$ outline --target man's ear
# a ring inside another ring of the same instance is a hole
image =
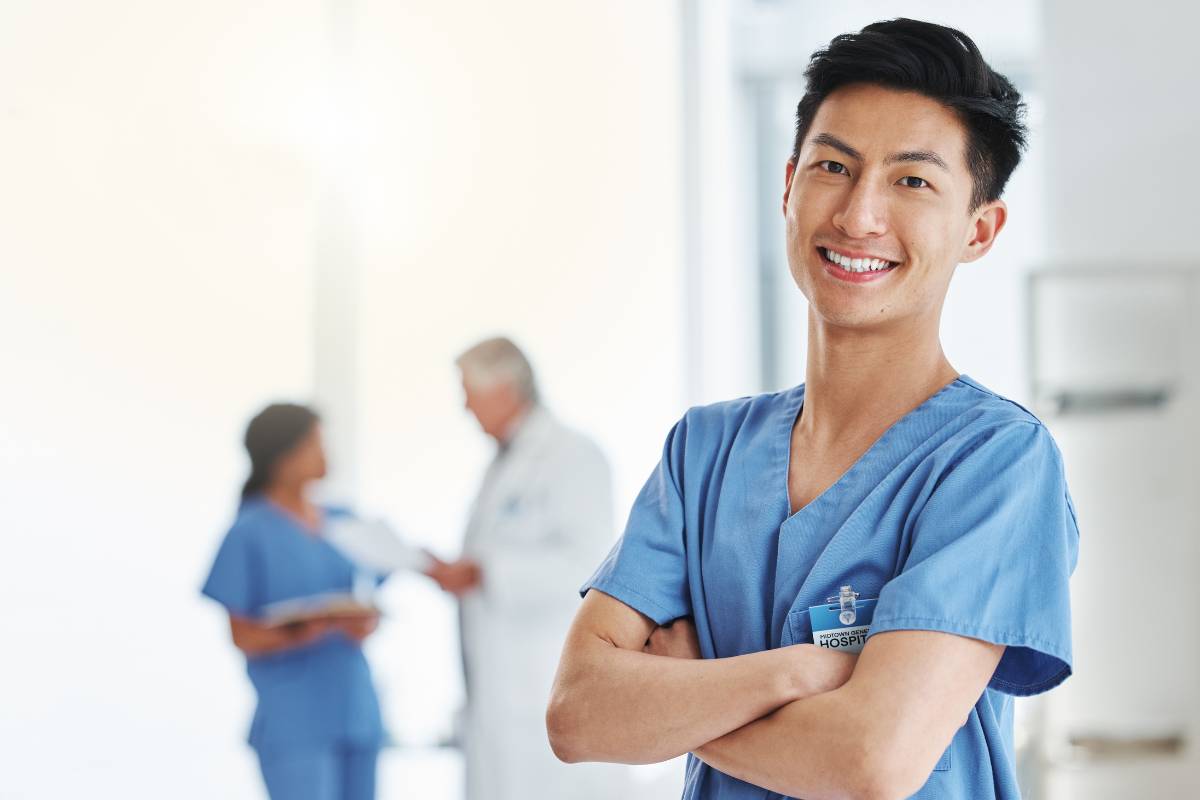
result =
[[[996,200],[985,204],[973,213],[973,226],[969,229],[970,237],[965,244],[959,260],[963,263],[975,261],[987,253],[1007,221],[1007,205],[1001,200]]]
[[[796,160],[793,158],[788,160],[785,170],[785,188],[782,203],[782,209],[785,216],[787,212],[787,206],[792,183],[792,179],[795,173],[796,167]]]

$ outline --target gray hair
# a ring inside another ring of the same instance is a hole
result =
[[[516,388],[528,402],[538,401],[538,392],[532,368],[527,358],[518,346],[506,337],[500,336],[484,340],[470,347],[456,358],[455,363],[462,372],[465,381],[475,387],[488,388],[500,382],[507,382]]]

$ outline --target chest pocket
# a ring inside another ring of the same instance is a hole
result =
[[[478,544],[485,549],[495,548],[539,546],[545,542],[551,522],[548,517],[545,499],[541,492],[511,490],[496,498],[495,503],[480,525]]]
[[[782,646],[807,643],[812,644],[812,633],[810,617],[807,608],[793,610],[788,614],[786,627],[782,637]],[[933,772],[944,772],[951,770],[951,754],[953,747],[953,740],[934,766]]]

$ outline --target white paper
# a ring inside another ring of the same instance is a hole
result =
[[[364,603],[352,593],[334,591],[287,599],[266,605],[262,610],[262,623],[268,626],[277,626],[311,619],[358,616],[378,612],[372,603]]]
[[[360,568],[379,574],[385,574],[399,570],[426,571],[431,564],[429,557],[418,548],[407,543],[383,520],[362,520],[349,518],[331,520],[326,529],[326,535],[329,542]]]

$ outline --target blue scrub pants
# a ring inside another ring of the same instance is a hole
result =
[[[341,745],[324,748],[273,750],[259,753],[260,764],[269,797],[273,800],[374,800],[378,749],[348,748]]]

